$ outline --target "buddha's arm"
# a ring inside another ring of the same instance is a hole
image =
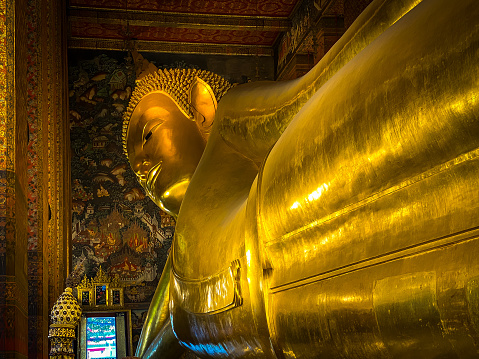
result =
[[[479,61],[479,9],[475,0],[466,0],[452,3],[446,0],[425,1],[380,37],[325,85],[303,108],[274,147],[265,164],[261,183],[260,220],[263,228],[260,234],[272,262],[273,271],[271,283],[275,299],[270,308],[278,345],[293,350],[303,340],[304,332],[300,326],[287,327],[287,323],[299,323],[301,318],[308,318],[308,323],[319,323],[325,318],[343,320],[344,325],[339,333],[344,352],[353,352],[372,343],[386,346],[373,335],[367,340],[358,333],[381,333],[385,344],[393,343],[377,328],[388,328],[389,332],[403,333],[405,327],[414,328],[418,347],[427,345],[426,325],[419,325],[409,318],[404,308],[379,322],[374,317],[379,293],[373,291],[377,283],[384,283],[384,291],[379,295],[388,305],[387,309],[406,304],[389,292],[406,273],[437,273],[437,278],[454,272],[441,290],[443,297],[431,301],[431,309],[441,302],[441,315],[454,311],[467,318],[467,306],[457,307],[447,294],[457,284],[465,292],[465,283],[476,275],[476,259],[461,252],[465,247],[449,247],[423,257],[411,255],[408,250],[417,255],[428,244],[446,240],[452,244],[458,234],[471,236],[478,224],[479,197],[477,187],[479,168]],[[407,303],[419,303],[420,276],[402,287],[404,293],[411,293]],[[359,323],[352,319],[350,313],[372,313]],[[328,339],[320,340],[316,350],[330,350]],[[404,336],[393,345],[406,351],[407,344]],[[376,265],[382,261],[394,261],[388,255],[395,256],[396,266]],[[316,312],[300,312],[304,308],[318,308]],[[424,307],[417,314],[419,318],[426,318]],[[446,270],[444,258],[453,258]],[[396,260],[407,254],[412,258],[404,261]],[[439,321],[434,330],[443,330]],[[309,333],[320,333],[315,327]],[[308,349],[312,354],[313,344]]]
[[[273,148],[265,163],[262,178],[261,222],[265,225],[264,241],[279,244],[287,242],[300,227],[307,233],[328,225],[340,217],[348,218],[365,206],[376,201],[395,198],[395,193],[409,191],[416,184],[429,182],[429,177],[439,178],[439,173],[458,168],[476,158],[479,145],[478,99],[479,65],[479,11],[475,0],[463,0],[454,4],[444,0],[425,0],[417,8],[392,27],[347,65],[306,104]],[[386,212],[395,218],[385,217],[371,225],[371,231],[388,230],[387,224],[393,225],[388,243],[396,243],[390,239],[401,235],[397,226],[401,218],[414,215],[418,217],[403,225],[417,225],[425,220],[426,210],[417,204],[420,199],[411,197],[407,200],[398,197],[397,202],[388,203]],[[441,208],[457,202],[445,183],[442,187],[432,187],[420,195],[434,192],[445,199],[428,203],[427,212],[434,206]],[[424,231],[430,233],[434,230],[424,222]],[[461,181],[457,177],[450,185],[456,185]],[[357,223],[356,232],[364,226]]]
[[[258,82],[242,85],[232,89],[221,99],[216,116],[217,125],[224,140],[232,147],[258,164],[262,162],[272,145],[276,142],[293,118],[307,101],[336,73],[377,37],[419,3],[421,0],[401,0],[397,1],[377,0],[372,3],[360,16],[341,38],[309,73],[301,78],[292,81],[272,82]]]
[[[144,359],[158,359],[165,358],[172,359],[179,358],[183,354],[185,350],[179,343],[173,331],[170,319],[168,319],[159,332],[150,344],[144,353],[141,358]]]
[[[479,195],[476,187],[479,170],[479,9],[476,1],[425,0],[420,5],[381,36],[325,85],[303,108],[274,147],[265,163],[260,185],[259,218],[262,227],[259,237],[264,244],[273,268],[270,283],[271,293],[269,310],[276,346],[299,357],[320,357],[320,352],[341,358],[346,353],[359,358],[386,357],[433,357],[414,353],[412,348],[436,347],[438,352],[449,345],[448,329],[454,321],[461,323],[453,330],[465,338],[476,334],[466,326],[478,301],[458,302],[455,293],[463,293],[477,275],[477,241],[459,246],[459,238],[475,238],[478,223]],[[420,291],[429,286],[432,294],[425,302]],[[307,343],[305,333],[316,340]],[[441,319],[436,322],[428,319],[435,315]],[[307,329],[297,323],[307,322]],[[378,354],[384,348],[391,352]]]
[[[169,358],[179,357],[183,351],[174,335],[172,331],[169,314],[169,289],[171,266],[171,254],[169,255],[150,305],[137,348],[135,356],[142,358],[151,358],[155,357],[155,353],[169,353]],[[172,355],[175,353],[179,354],[176,356]]]

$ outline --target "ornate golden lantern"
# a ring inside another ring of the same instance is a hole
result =
[[[48,336],[51,342],[50,358],[74,358],[75,356],[73,349],[73,341],[76,337],[75,333],[75,329],[81,317],[82,310],[77,300],[72,293],[72,288],[68,287],[59,297],[51,311],[51,322]]]

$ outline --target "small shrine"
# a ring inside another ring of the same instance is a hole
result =
[[[99,309],[106,309],[116,307],[124,307],[124,288],[120,283],[118,275],[111,277],[106,273],[100,267],[95,277],[90,279],[85,275],[81,282],[77,285],[77,294],[78,300],[81,306],[88,310]]]

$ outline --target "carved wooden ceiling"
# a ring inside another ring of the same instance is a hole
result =
[[[68,42],[70,48],[113,50],[125,50],[133,47],[142,52],[152,51],[157,52],[247,55],[272,56],[273,47],[281,32],[287,31],[291,26],[291,16],[301,0],[127,0],[70,0],[68,6],[69,37]]]

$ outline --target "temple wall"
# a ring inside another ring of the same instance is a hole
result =
[[[62,2],[46,0],[0,1],[0,24],[2,28],[0,66],[1,115],[0,145],[0,292],[5,293],[0,299],[0,357],[10,358],[35,357],[48,357],[48,316],[51,306],[63,289],[69,261],[67,247],[70,217],[69,204],[69,181],[65,181],[65,176],[69,175],[68,140],[65,121],[66,103],[64,99],[64,68]]]
[[[27,357],[27,348],[25,344],[28,333],[28,315],[27,292],[26,247],[27,225],[26,216],[27,212],[26,145],[27,123],[25,113],[25,82],[16,75],[16,60],[23,57],[25,52],[14,52],[16,43],[25,39],[25,32],[15,32],[16,25],[22,20],[21,16],[15,17],[16,10],[15,5],[20,6],[21,2],[8,1],[0,3],[0,24],[2,36],[0,50],[0,98],[2,99],[0,107],[0,212],[0,292],[4,293],[0,299],[0,352],[2,357],[15,358]],[[17,95],[22,98],[17,103],[16,100]]]
[[[282,80],[294,79],[301,76],[308,72],[329,50],[366,7],[373,1],[371,0],[304,0],[292,16],[292,28],[280,37],[276,51],[276,80]]]
[[[362,12],[373,0],[344,0],[344,23],[345,29],[349,28],[354,21]]]

